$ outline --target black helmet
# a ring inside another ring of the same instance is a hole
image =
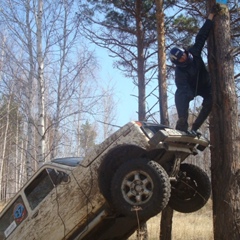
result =
[[[185,50],[179,47],[173,47],[170,51],[170,52],[169,56],[172,63],[176,64],[180,63],[178,62],[181,57],[182,57],[185,52]]]
[[[177,66],[184,67],[188,65],[188,64],[192,62],[193,58],[192,54],[185,50],[185,49],[178,47],[174,47],[170,50],[169,57],[172,63],[176,64]],[[187,60],[184,62],[179,62],[179,59],[182,57],[185,52],[187,55]]]

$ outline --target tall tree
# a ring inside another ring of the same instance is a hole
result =
[[[37,27],[37,57],[38,69],[37,73],[38,93],[38,124],[37,133],[38,139],[37,154],[37,158],[38,166],[41,167],[45,161],[45,149],[45,116],[45,92],[44,75],[43,77],[44,69],[44,65],[43,48],[42,46],[43,38],[42,34],[43,30],[42,22],[43,16],[43,0],[38,0],[38,6],[36,19]]]
[[[212,161],[211,166],[212,185],[213,205],[213,211],[214,239],[230,239],[235,240],[240,239],[240,224],[239,220],[240,212],[240,183],[240,163],[239,156],[240,152],[239,135],[238,105],[234,79],[234,69],[233,54],[234,50],[231,39],[230,16],[229,10],[226,6],[216,18],[215,16],[215,25],[214,32],[209,42],[209,47],[211,51],[211,55],[209,55],[209,66],[213,82],[213,104],[212,117],[210,125],[211,143],[211,157]]]
[[[167,125],[168,127],[169,123],[168,108],[167,85],[166,62],[166,57],[165,36],[165,22],[164,15],[163,0],[156,0],[156,12],[157,28],[157,32],[158,54],[158,78],[159,98],[160,120],[161,124]]]
[[[127,1],[122,0],[120,1],[98,1],[90,0],[88,5],[81,5],[80,8],[81,13],[78,15],[86,21],[93,24],[91,29],[86,23],[83,27],[89,39],[99,46],[108,49],[113,57],[116,59],[114,66],[123,72],[125,76],[133,78],[133,82],[138,88],[138,120],[146,120],[146,100],[147,96],[146,91],[146,87],[153,78],[156,64],[153,58],[157,59],[156,52],[156,31],[155,4],[154,0],[141,1],[143,0]]]
[[[165,125],[168,126],[169,124],[168,108],[167,87],[166,63],[166,59],[165,36],[165,24],[163,4],[163,0],[157,0],[155,1],[156,5],[156,9],[157,31],[158,53],[158,77],[159,99],[160,119],[160,123]],[[167,206],[162,212],[161,216],[160,233],[160,239],[171,239],[172,221],[173,214],[173,210],[169,207]]]
[[[62,143],[59,139],[64,135],[65,139],[74,135],[69,130],[73,132],[75,127],[74,123],[75,119],[72,115],[77,115],[81,110],[85,114],[84,118],[98,113],[97,106],[101,97],[90,84],[94,83],[94,87],[96,87],[94,80],[94,71],[96,67],[96,61],[93,53],[85,48],[81,51],[83,44],[79,44],[80,34],[78,27],[79,23],[74,10],[76,6],[73,0],[62,1],[58,2],[54,1],[38,1],[22,0],[17,2],[11,1],[4,1],[0,3],[0,26],[2,30],[0,36],[2,40],[0,45],[1,51],[1,78],[7,81],[1,82],[1,86],[6,86],[11,78],[15,83],[17,91],[13,92],[15,98],[17,98],[24,118],[24,124],[20,126],[22,136],[18,137],[26,142],[19,141],[21,151],[24,155],[25,162],[22,166],[27,167],[21,176],[26,174],[28,179],[38,166],[37,162],[43,163],[45,159],[49,160],[50,156],[56,156],[57,149],[59,154],[65,154],[59,150]],[[82,108],[78,108],[78,102],[81,99]],[[86,89],[86,85],[89,90],[91,86],[91,91]],[[91,81],[84,81],[89,78]],[[54,154],[49,153],[53,150]],[[3,61],[8,64],[2,64]],[[47,144],[45,149],[45,141]]]
[[[32,23],[31,12],[31,5],[30,0],[26,0],[26,16],[25,20],[26,30],[26,34],[25,32],[26,39],[23,39],[27,42],[26,47],[28,53],[26,58],[28,59],[28,66],[25,67],[28,77],[24,87],[26,86],[26,93],[24,93],[26,96],[26,107],[25,112],[26,110],[27,128],[27,138],[26,161],[26,169],[27,179],[28,179],[32,176],[33,172],[32,161],[33,163],[34,157],[34,143],[33,145],[34,139],[34,134],[33,129],[34,129],[33,106],[33,93],[35,65],[34,49],[33,48],[34,45],[33,40],[33,35],[32,26],[31,21]],[[8,21],[8,14],[12,14],[10,16],[14,15],[15,9],[13,8],[10,12],[5,15],[4,16],[9,25],[10,24],[12,23]],[[15,30],[14,28],[14,32],[17,32],[18,27],[17,26]]]
[[[33,87],[34,71],[35,65],[34,60],[33,39],[34,39],[32,30],[34,26],[31,15],[31,11],[32,7],[29,0],[24,1],[24,7],[16,9],[19,5],[12,2],[1,2],[0,7],[2,10],[0,15],[2,23],[4,23],[4,31],[8,39],[2,48],[5,52],[5,56],[7,57],[10,62],[16,66],[22,66],[19,68],[19,72],[28,76],[24,84],[26,100],[25,109],[27,121],[27,139],[26,162],[26,171],[28,178],[32,175],[33,171],[34,148],[33,143],[34,142],[33,129],[34,124],[32,112],[33,102]],[[12,72],[7,72],[6,68],[4,74],[11,76]],[[19,55],[21,55],[21,59],[19,62],[18,59]],[[23,56],[27,51],[27,55]],[[8,44],[13,42],[15,44]]]

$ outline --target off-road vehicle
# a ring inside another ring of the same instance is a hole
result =
[[[168,204],[175,210],[186,213],[196,211],[205,205],[210,195],[210,184],[209,179],[205,172],[198,167],[190,164],[182,163],[189,155],[195,155],[204,150],[209,144],[205,138],[178,131],[162,125],[152,123],[135,121],[127,124],[114,133],[102,143],[98,145],[85,158],[68,158],[56,159],[43,165],[22,188],[3,210],[0,215],[0,240],[38,240],[87,239],[91,240],[126,239],[136,230],[142,221],[146,221],[157,214]]]

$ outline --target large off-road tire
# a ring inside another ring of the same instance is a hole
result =
[[[211,193],[211,186],[209,178],[203,170],[196,166],[191,164],[181,164],[179,173],[177,177],[177,182],[171,182],[171,196],[169,202],[169,206],[173,209],[179,212],[188,213],[196,211],[200,209],[205,205],[209,198]]]
[[[113,178],[111,186],[112,204],[117,213],[120,214],[131,217],[138,217],[142,220],[147,219],[159,213],[168,203],[170,195],[171,187],[168,175],[162,167],[158,163],[142,158],[134,159],[123,164],[119,168],[115,174]]]

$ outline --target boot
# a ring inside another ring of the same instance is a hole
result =
[[[185,133],[188,129],[188,123],[186,118],[179,118],[176,125],[176,130],[185,131]]]

